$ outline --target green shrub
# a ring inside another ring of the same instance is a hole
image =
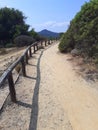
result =
[[[77,13],[73,20],[70,23],[70,25],[67,31],[63,36],[59,45],[59,48],[61,52],[66,52],[71,49],[76,48],[81,49],[83,53],[87,54],[90,58],[91,57],[95,56],[98,51],[98,0],[90,0],[90,2],[86,2],[81,8],[81,11]]]
[[[75,42],[74,44],[74,39],[72,35],[73,34],[68,33],[70,32],[68,31],[62,36],[61,41],[59,45],[59,50],[62,52],[68,52],[74,48]]]
[[[62,52],[67,52],[68,46],[67,38],[64,36],[64,38],[63,36],[59,45],[59,50]]]
[[[7,45],[4,47],[9,48],[13,47],[13,44],[11,43],[7,43],[9,44],[5,44]]]
[[[33,43],[34,41],[33,37],[25,35],[21,35],[19,36],[14,39],[14,44],[19,47],[26,46],[27,46]]]

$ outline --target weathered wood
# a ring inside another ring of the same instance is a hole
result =
[[[47,45],[47,41],[45,41],[45,47]]]
[[[28,52],[27,50],[25,57],[26,55],[26,64],[28,64]]]
[[[43,46],[43,41],[41,41],[41,46]]]
[[[16,98],[16,94],[13,80],[12,73],[11,71],[8,76],[9,89],[12,102],[16,102],[15,103],[17,102]]]
[[[32,57],[31,46],[29,49],[29,56]]]
[[[39,49],[38,44],[36,44],[37,51]]]
[[[50,45],[50,40],[48,40],[48,45]]]
[[[0,87],[1,87],[7,78],[9,73],[9,70],[6,70],[2,75],[0,78]]]
[[[22,69],[22,73],[25,78],[26,75],[26,68],[24,58],[24,56],[21,60]]]
[[[13,71],[14,68],[18,65],[22,58],[21,56],[20,58],[13,63],[2,75],[0,78],[0,88],[2,85],[8,77],[9,73],[12,71]]]
[[[34,50],[34,54],[36,52],[35,45],[33,46]]]

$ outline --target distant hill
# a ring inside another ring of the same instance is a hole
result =
[[[43,30],[37,33],[41,36],[43,36],[48,38],[52,37],[50,38],[58,38],[60,34],[55,32],[50,31],[46,29]]]

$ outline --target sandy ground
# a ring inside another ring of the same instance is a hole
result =
[[[18,49],[20,48],[14,48],[13,50],[9,51],[9,53],[2,55],[0,55],[0,77],[2,72],[3,74],[4,70],[5,70],[19,57],[22,55],[25,50],[25,47],[23,48]],[[2,106],[2,105],[4,102],[9,92],[7,84],[5,88],[4,86],[2,89],[0,87],[0,110]],[[17,74],[16,73],[15,80],[17,78]]]
[[[72,64],[68,59],[71,58],[67,55],[66,55],[59,53],[58,48],[58,44],[57,44],[47,49],[42,53],[42,51],[38,51],[30,61],[29,59],[29,64],[27,67],[27,71],[28,77],[24,78],[22,76],[19,80],[18,84],[16,86],[17,98],[19,102],[17,104],[9,103],[9,104],[4,111],[0,116],[0,130],[55,130],[98,130],[98,83],[94,83],[92,84],[87,82],[80,76],[76,73]]]
[[[33,55],[33,57],[29,60],[29,64],[26,67],[27,77],[24,77],[20,76],[19,80],[15,86],[16,90],[17,101],[19,101],[15,104],[10,101],[9,101],[7,106],[4,110],[0,116],[0,130],[28,130],[29,126],[30,119],[32,107],[32,99],[34,91],[34,89],[36,81],[37,72],[36,70],[38,58],[39,57],[41,52],[40,51]]]
[[[26,47],[21,47],[23,48],[14,48],[10,50],[9,50],[7,54],[3,54],[1,55],[0,53],[0,73],[7,69],[10,65],[12,63],[19,57],[21,56],[19,55],[22,55],[25,50]]]

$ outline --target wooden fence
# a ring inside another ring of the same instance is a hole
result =
[[[32,55],[34,53],[40,49],[39,46],[45,46],[51,43],[49,42],[51,41],[46,41],[42,42],[43,41],[39,42],[36,42],[29,46],[20,58],[19,58],[5,71],[0,78],[0,87],[4,84],[7,79],[8,81],[9,88],[11,99],[11,101],[15,103],[17,102],[16,97],[15,85],[13,80],[13,76],[12,72],[18,64],[21,64],[22,68],[21,66],[22,71],[22,75],[25,76],[26,76],[26,64],[28,64],[28,61],[31,56],[32,58]],[[33,47],[33,52],[32,54],[32,49]]]

